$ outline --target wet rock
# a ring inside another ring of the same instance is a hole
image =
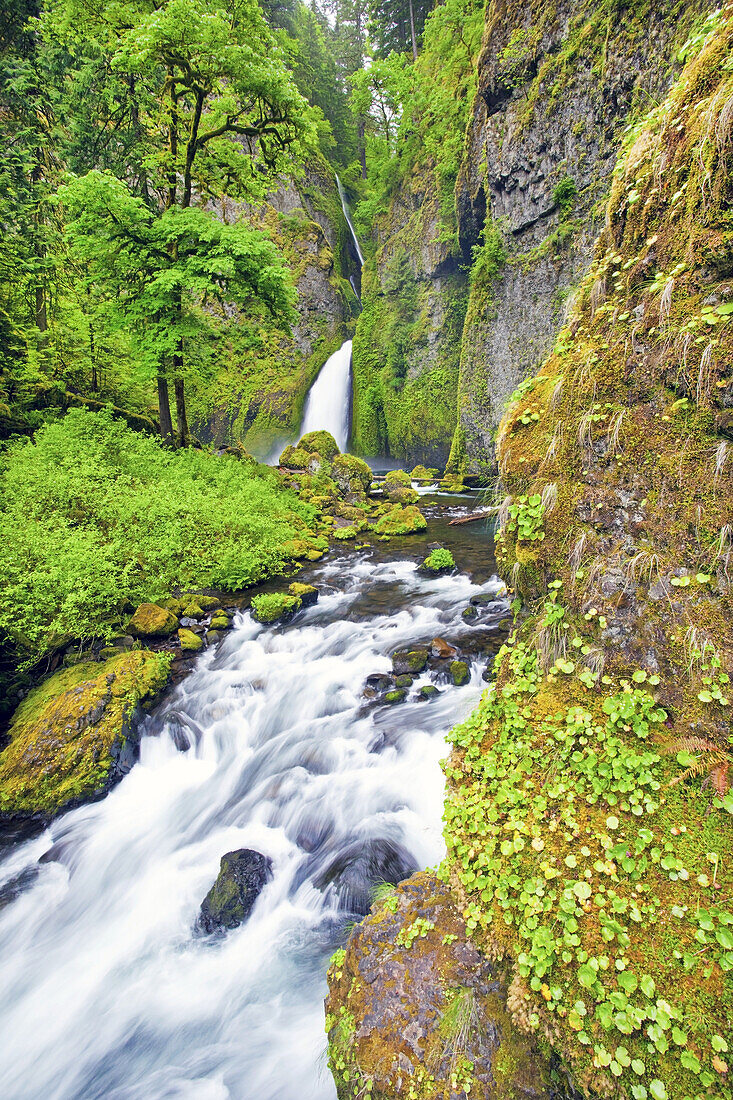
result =
[[[407,691],[403,689],[396,689],[386,693],[384,697],[385,702],[391,705],[398,704],[404,702],[407,696]]]
[[[151,603],[144,603],[138,607],[129,622],[127,627],[128,633],[138,637],[158,637],[171,635],[179,626],[178,618],[170,610]]]
[[[221,638],[221,633],[216,630],[208,630],[205,634],[205,639],[207,646],[217,645]]]
[[[178,639],[182,650],[195,652],[202,648],[203,644],[202,638],[189,629],[182,628],[177,631]]]
[[[461,1039],[463,1056],[471,1066],[471,1096],[501,1100],[557,1100],[566,1093],[551,1083],[551,1071],[536,1042],[520,1033],[511,1020],[503,978],[468,939],[460,909],[444,885],[428,873],[417,874],[397,887],[351,934],[344,958],[329,970],[328,1019],[334,1021],[329,1034],[329,1055],[340,1100],[352,1097],[352,1080],[371,1080],[374,1095],[385,1098],[403,1095],[402,1083],[428,1070],[432,1074],[430,1100],[458,1100],[450,1080],[455,1068],[454,1045],[446,1035],[447,1022],[456,1015],[472,1020]],[[343,1011],[348,1012],[355,1025],[348,1033],[338,1026]]]
[[[197,930],[208,934],[229,930],[243,923],[249,916],[257,898],[265,885],[272,877],[272,862],[270,858],[250,849],[241,849],[227,853],[221,858],[220,871],[214,884],[202,903],[196,925]]]
[[[456,658],[458,654],[457,649],[440,637],[435,637],[432,641],[430,651],[433,658],[446,659]]]
[[[282,593],[266,593],[255,596],[252,600],[251,609],[252,616],[258,623],[269,624],[280,621],[288,621],[301,608],[302,602],[299,596]]]
[[[411,650],[399,650],[392,654],[392,663],[395,674],[400,675],[408,673],[418,673],[424,670],[428,661],[429,654],[427,649],[420,648]]]
[[[424,685],[420,688],[418,693],[420,698],[424,700],[429,700],[438,696],[443,693],[434,685],[430,684],[428,685]]]
[[[317,602],[319,593],[317,588],[311,585],[298,582],[294,582],[289,585],[288,592],[290,595],[300,599],[303,607],[311,606]]]
[[[475,606],[469,604],[462,612],[462,617],[465,621],[470,622],[474,622],[478,617],[478,612]]]
[[[217,611],[212,617],[210,624],[210,629],[220,631],[229,629],[230,625],[231,625],[229,616],[223,611]]]
[[[368,913],[371,904],[373,887],[386,883],[397,884],[412,875],[416,869],[414,858],[398,843],[386,838],[378,838],[355,842],[337,855],[320,874],[314,877],[314,886],[323,891],[330,887],[334,889],[338,898],[339,909],[362,916]]]
[[[384,674],[371,674],[366,679],[365,684],[367,688],[379,693],[389,690],[395,682],[391,676]]]
[[[470,679],[470,670],[468,665],[465,661],[455,660],[450,663],[449,669],[452,682],[456,686],[462,686],[468,683]]]
[[[395,687],[398,689],[407,689],[413,684],[413,677],[408,674],[401,674],[395,678]]]
[[[9,742],[0,755],[0,823],[14,817],[35,816],[47,820],[66,808],[102,797],[135,763],[139,741],[139,717],[142,706],[153,699],[168,682],[172,654],[135,650],[117,655],[102,663],[89,662],[59,671],[31,691],[16,710],[9,731]]]

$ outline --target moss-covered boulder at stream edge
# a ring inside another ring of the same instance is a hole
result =
[[[144,603],[138,607],[127,625],[127,630],[130,634],[140,637],[162,637],[170,635],[179,628],[179,623],[177,617],[171,610],[154,603]]]
[[[381,1100],[420,1095],[435,1100],[449,1100],[466,1095],[466,1085],[476,1097],[515,1100],[562,1098],[565,1093],[561,1077],[553,1073],[536,1040],[523,1036],[510,1020],[506,988],[469,940],[464,921],[448,890],[432,874],[420,873],[396,888],[384,887],[369,916],[354,931],[345,950],[338,950],[331,961],[326,1012],[329,1063],[340,1100],[366,1095]]]
[[[501,960],[511,1020],[528,1035],[548,1046],[585,1096],[616,1100],[732,1100],[733,1031],[733,758],[730,735],[733,622],[733,462],[731,458],[733,330],[733,5],[711,13],[670,96],[630,130],[616,167],[601,237],[552,355],[514,394],[500,425],[496,452],[506,493],[496,540],[500,572],[512,583],[514,630],[494,662],[495,681],[474,713],[450,734],[445,816],[447,856],[439,872],[482,960]],[[354,966],[370,978],[352,991],[332,972],[331,1018],[348,1015],[339,1049],[351,1081],[377,1071],[391,1075],[383,1096],[440,1096],[427,1080],[439,1019],[411,1049],[395,1027],[370,1044],[372,985],[416,928],[413,916],[396,910],[381,952],[357,933]],[[417,878],[421,918],[441,929],[435,903]],[[421,989],[402,983],[405,1021],[420,1013]],[[349,1096],[339,1064],[332,1059],[342,1095]]]
[[[192,631],[186,628],[180,628],[177,633],[180,646],[183,651],[188,651],[195,652],[202,648],[203,644],[203,639],[198,635]]]
[[[56,673],[31,691],[16,710],[9,731],[10,743],[0,752],[0,819],[18,815],[48,818],[73,805],[101,797],[134,762],[137,748],[137,720],[140,707],[151,702],[167,683],[172,654],[133,650],[100,663],[86,662]]]
[[[258,623],[269,624],[279,621],[284,621],[292,617],[302,606],[302,600],[300,596],[283,593],[265,593],[254,596],[252,600],[252,616]]]
[[[311,606],[316,603],[318,599],[318,589],[314,586],[299,582],[294,582],[289,585],[288,591],[289,595],[299,598],[303,607]]]
[[[419,567],[419,572],[428,575],[437,575],[450,573],[454,571],[455,567],[455,562],[453,555],[449,549],[442,547],[437,547],[425,558]]]

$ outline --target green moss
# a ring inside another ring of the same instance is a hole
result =
[[[172,612],[156,604],[144,603],[139,606],[127,625],[128,632],[134,635],[142,637],[154,637],[171,635],[178,627],[178,620]]]
[[[428,556],[422,563],[422,569],[435,574],[452,571],[455,567],[455,561],[451,552],[446,548],[440,547],[432,550]]]
[[[99,664],[83,663],[55,674],[30,693],[15,712],[9,729],[10,742],[0,755],[0,811],[4,814],[36,814],[50,816],[73,804],[103,795],[112,778],[115,759],[130,737],[133,717],[138,706],[153,699],[166,684],[172,655],[139,650],[125,653]]]
[[[339,454],[334,458],[331,468],[331,474],[341,493],[356,493],[360,495],[368,493],[372,482],[372,473],[368,464],[358,457],[348,454]]]
[[[397,504],[378,519],[374,528],[377,534],[390,536],[414,533],[426,529],[427,525],[424,517],[417,507],[411,505],[404,507]]]
[[[180,628],[177,633],[180,646],[183,651],[197,651],[201,649],[203,644],[202,638],[189,629]],[[219,629],[218,627],[214,627],[212,622],[211,629]]]
[[[303,605],[300,596],[282,593],[264,593],[252,598],[252,616],[258,622],[266,624],[290,618]]]
[[[339,448],[333,436],[328,432],[324,430],[318,430],[305,434],[298,443],[298,448],[312,453],[316,453],[326,460],[334,459],[340,452]]]
[[[289,595],[299,598],[305,607],[317,601],[318,595],[318,589],[311,585],[298,582],[294,582],[289,585],[288,590]]]

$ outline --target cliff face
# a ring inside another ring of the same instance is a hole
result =
[[[359,304],[347,278],[356,269],[350,235],[344,218],[333,172],[324,160],[314,159],[301,180],[285,182],[259,210],[247,211],[231,201],[222,205],[221,216],[227,220],[245,215],[267,230],[286,258],[296,283],[298,318],[290,334],[262,313],[233,310],[227,320],[236,319],[236,326],[230,326],[218,352],[218,364],[207,385],[198,385],[192,397],[192,422],[199,437],[222,446],[239,442],[259,457],[266,457],[280,442],[297,436],[305,397],[320,367],[348,336]]]
[[[602,218],[602,206],[626,123],[663,98],[679,66],[674,55],[703,4],[663,2],[628,4],[614,0],[520,4],[513,0],[496,0],[489,5],[484,43],[479,63],[479,89],[467,131],[465,156],[455,192],[461,248],[466,263],[483,237],[500,236],[506,261],[489,284],[477,285],[462,340],[457,429],[452,465],[473,474],[493,465],[493,439],[507,399],[521,379],[534,372],[551,349],[573,290],[585,273]]]
[[[359,454],[391,454],[407,464],[422,462],[429,466],[446,464],[455,422],[461,333],[467,292],[466,282],[450,241],[444,239],[438,184],[431,164],[419,164],[392,201],[389,212],[375,228],[375,237],[383,242],[365,268],[362,285],[364,309],[358,321],[354,346],[354,443]]]
[[[629,130],[615,165],[600,234],[566,322],[538,373],[519,384],[499,425],[496,451],[507,496],[498,515],[497,550],[502,572],[514,591],[515,630],[495,663],[496,679],[477,709],[450,737],[445,818],[447,855],[439,873],[470,940],[503,990],[510,1023],[556,1057],[584,1096],[639,1100],[731,1100],[733,925],[733,758],[730,739],[733,516],[733,83],[733,5],[727,4],[695,29],[684,69],[666,97]],[[375,942],[376,907],[367,933],[353,937],[331,980],[331,1053],[341,1096],[371,1073],[373,1094],[394,1097],[554,1095],[538,1073],[534,1092],[520,1092],[513,1081],[488,1087],[478,1078],[431,1080],[429,1035],[409,1053],[401,1036],[381,1026],[378,1002],[395,996],[395,967],[407,943],[445,929],[434,889],[413,878],[390,911],[399,919],[386,945]],[[417,982],[397,984],[405,1019],[421,994]],[[450,1028],[451,1012],[438,1004],[435,1028]],[[449,927],[439,944],[461,939],[462,929]],[[457,996],[465,982],[449,978],[449,995]],[[465,1062],[481,1064],[464,1040]],[[434,943],[433,967],[443,958]]]

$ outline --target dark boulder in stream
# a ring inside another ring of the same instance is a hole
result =
[[[387,883],[396,884],[411,876],[417,868],[414,857],[400,844],[385,838],[376,838],[356,842],[343,849],[313,881],[315,887],[325,892],[330,886],[335,890],[338,900],[338,907],[343,911],[362,916],[369,912],[374,889]]]
[[[221,858],[220,871],[214,884],[202,903],[196,926],[197,930],[208,934],[232,929],[243,923],[249,916],[260,893],[265,885],[272,877],[272,862],[270,858],[250,849],[241,849],[227,853]]]

